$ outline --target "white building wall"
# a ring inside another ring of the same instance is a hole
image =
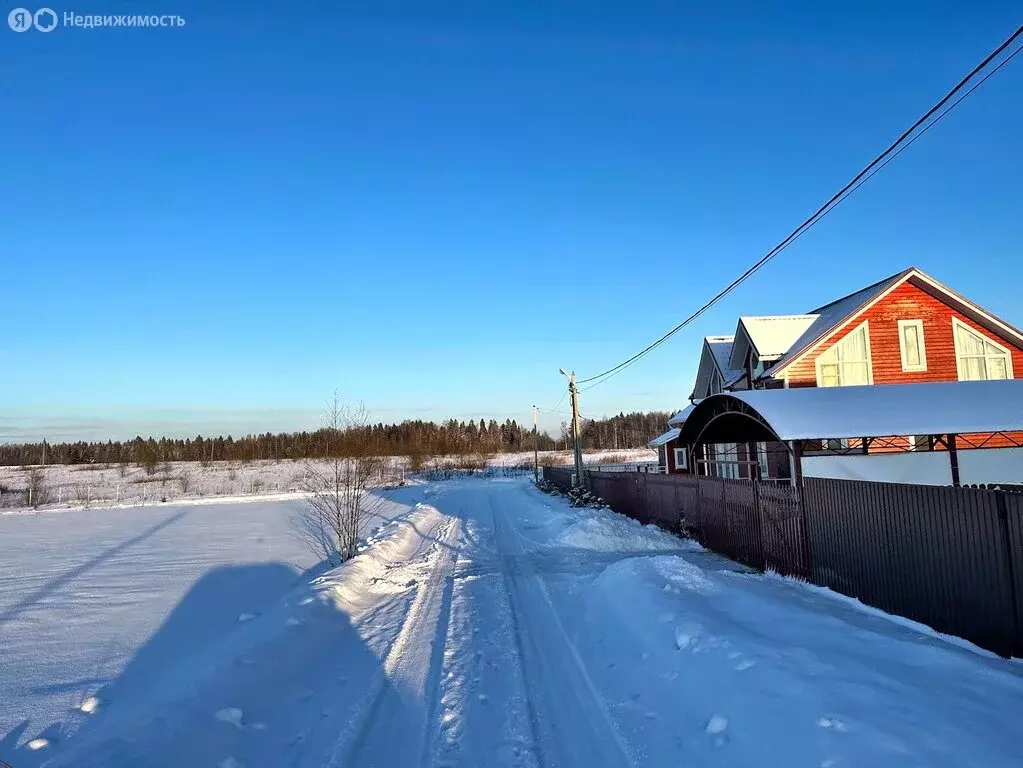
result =
[[[802,459],[803,477],[817,477],[899,483],[911,483],[933,485],[952,485],[948,452],[909,452],[896,454],[879,454],[832,456],[807,456]]]
[[[962,450],[958,451],[961,481],[965,484],[992,484],[996,483],[1023,484],[1023,448],[1000,448],[994,449]]]
[[[948,451],[918,451],[905,453],[832,456],[806,456],[802,461],[804,477],[815,477],[933,485],[952,485]],[[959,449],[958,454],[961,484],[1023,484],[1023,448],[996,448],[992,449]]]

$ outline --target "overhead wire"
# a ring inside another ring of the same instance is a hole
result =
[[[922,130],[908,141],[906,139],[938,112],[971,80],[1016,40],[1023,32],[1022,25],[1016,31],[976,66],[920,118],[823,205],[779,243],[728,285],[697,310],[668,332],[623,362],[597,375],[582,379],[578,383],[595,382],[579,391],[585,391],[606,381],[650,352],[700,316],[750,277],[829,213],[855,191],[943,118],[1022,50],[1023,45],[1016,49],[950,105]]]

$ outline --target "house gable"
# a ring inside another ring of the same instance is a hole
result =
[[[951,300],[929,282],[910,277],[897,285],[877,301],[832,331],[809,352],[788,364],[783,374],[790,387],[818,385],[816,358],[867,320],[869,326],[872,378],[874,384],[915,383],[958,380],[958,368],[956,344],[953,320],[963,323],[978,334],[1011,351],[1012,370],[1023,372],[1023,343],[1010,337],[1012,332],[994,333],[990,322],[978,323],[979,313],[973,309],[968,314],[961,309],[961,296]],[[899,321],[918,321],[922,334],[922,352],[927,366],[904,366]]]
[[[734,336],[712,336],[704,339],[696,380],[691,398],[704,398],[711,392],[715,378],[720,377],[721,386],[737,373],[728,367],[728,361]]]

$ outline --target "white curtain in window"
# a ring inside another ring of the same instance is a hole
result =
[[[907,365],[916,367],[921,365],[919,330],[918,326],[914,325],[905,325],[902,330],[904,338],[904,342],[906,361]]]
[[[861,326],[819,356],[820,386],[846,386],[865,385],[870,384],[867,330],[867,326]]]
[[[956,325],[960,374],[960,380],[973,380],[1004,379],[1008,378],[1008,352],[987,340],[964,325]]]

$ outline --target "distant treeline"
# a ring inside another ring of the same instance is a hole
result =
[[[151,464],[168,461],[190,461],[209,462],[227,460],[305,459],[326,456],[338,442],[328,429],[290,433],[246,435],[242,437],[197,437],[186,439],[137,437],[128,441],[0,444],[0,465],[54,464],[119,463]],[[501,422],[450,420],[440,423],[415,420],[393,425],[369,425],[349,431],[348,437],[376,455],[410,455],[418,457],[483,453],[488,454],[532,450],[534,443],[531,425],[521,425],[512,419]],[[641,447],[664,430],[669,412],[620,414],[610,418],[584,421],[582,432],[584,449],[621,449]],[[542,431],[538,436],[539,450],[546,451],[570,448],[569,425],[565,422],[557,439]]]

